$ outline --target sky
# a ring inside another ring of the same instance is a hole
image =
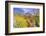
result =
[[[40,11],[38,10],[40,9],[30,8],[13,8],[14,13],[19,13],[23,14],[24,13],[28,13],[26,12],[33,14],[35,11],[35,13]]]

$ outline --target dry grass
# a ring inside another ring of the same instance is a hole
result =
[[[23,28],[28,27],[36,27],[35,23],[36,24],[35,18],[37,18],[33,16],[30,18],[23,16],[16,15],[15,17],[14,15],[14,26],[18,28],[20,27],[21,28],[25,27]],[[15,24],[15,22],[16,22],[16,23]]]

